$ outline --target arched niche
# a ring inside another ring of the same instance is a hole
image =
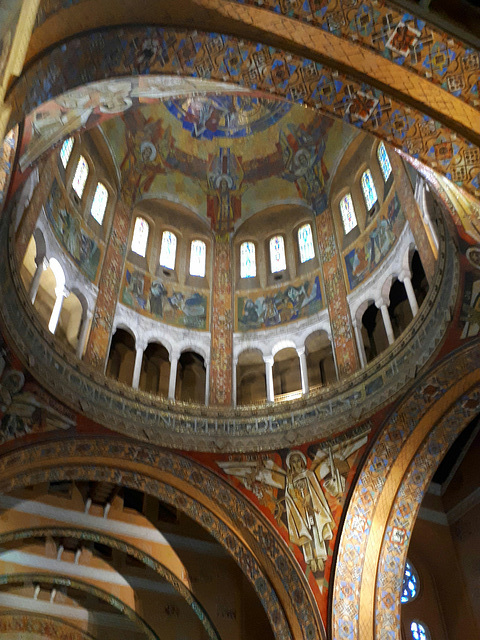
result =
[[[118,328],[112,337],[106,369],[106,375],[116,380],[125,384],[131,385],[132,383],[135,361],[135,338],[130,332],[122,328]]]
[[[361,332],[364,345],[367,362],[370,362],[389,346],[388,339],[380,309],[376,306],[374,302],[371,302],[361,316]]]
[[[310,391],[312,391],[315,387],[319,387],[333,383],[337,380],[337,376],[332,347],[328,334],[323,330],[318,330],[309,335],[305,342],[307,365],[308,379]]]
[[[262,403],[266,401],[266,381],[265,366],[262,352],[258,349],[249,349],[239,354],[236,371],[237,393],[237,405],[244,405]]]
[[[286,347],[277,352],[274,357],[273,372],[274,391],[276,396],[282,396],[285,394],[301,393],[302,387],[300,364],[299,357],[296,350],[292,347]]]
[[[206,368],[204,358],[194,351],[189,350],[182,353],[178,361],[175,394],[175,400],[194,402],[200,404],[205,404],[206,394]]]
[[[164,397],[168,395],[170,368],[170,363],[168,350],[160,342],[150,342],[144,352],[143,356],[139,387],[143,391]]]

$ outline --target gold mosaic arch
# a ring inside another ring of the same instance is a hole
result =
[[[480,342],[476,340],[443,361],[428,375],[418,381],[410,396],[399,405],[386,421],[361,470],[347,508],[343,528],[338,543],[335,573],[331,599],[332,639],[369,640],[373,637],[379,640],[399,636],[398,621],[402,577],[409,541],[424,490],[450,444],[480,409],[480,370],[478,366],[478,351]],[[396,508],[406,497],[411,506],[403,521],[403,527],[396,526]],[[423,470],[420,484],[413,482],[412,471],[421,457],[429,463]],[[389,564],[386,555],[398,557],[397,574]],[[437,444],[429,451],[429,442]]]
[[[25,586],[37,582],[51,586],[52,588],[61,587],[70,587],[79,591],[85,592],[106,603],[118,611],[135,624],[142,630],[146,638],[150,640],[160,640],[158,636],[142,618],[130,607],[117,597],[92,584],[77,579],[46,573],[32,572],[30,573],[16,573],[0,575],[0,588],[4,586]]]
[[[329,35],[306,24],[263,12],[248,17],[251,23],[268,16],[264,31],[278,30],[279,35],[291,34],[291,40],[285,40],[284,49],[217,33],[199,33],[195,31],[152,27],[111,29],[82,35],[54,48],[34,62],[15,83],[6,100],[7,108],[12,110],[10,127],[44,102],[83,84],[109,78],[132,75],[169,74],[228,82],[307,106],[354,125],[430,165],[475,195],[480,195],[480,125],[476,109],[435,85],[387,60],[390,69],[388,78],[375,87],[375,79],[380,73],[377,56],[368,63],[369,76],[362,71],[352,75],[352,70],[324,58],[325,51],[331,51],[331,43],[326,43],[324,51],[318,50],[317,42]],[[241,10],[255,8],[218,2],[218,8]],[[395,79],[404,73],[411,75],[401,88],[395,86]],[[359,50],[341,54],[345,60]],[[429,85],[417,92],[417,84]],[[304,54],[295,53],[299,47]]]
[[[0,534],[0,545],[6,544],[10,542],[18,542],[34,538],[59,537],[66,537],[86,541],[99,542],[104,545],[120,551],[135,558],[153,570],[162,578],[167,581],[192,609],[194,613],[199,619],[205,630],[208,637],[213,640],[220,640],[218,633],[201,604],[178,576],[148,553],[126,541],[99,531],[70,527],[49,526],[34,528],[15,530]]]
[[[4,494],[23,487],[51,481],[68,480],[91,480],[112,482],[140,490],[176,507],[204,527],[234,558],[252,585],[264,607],[276,638],[280,640],[325,640],[326,634],[311,591],[299,565],[281,537],[263,515],[239,492],[218,476],[197,463],[171,451],[166,451],[151,445],[144,445],[111,436],[63,440],[32,445],[0,457],[0,489]]]
[[[61,619],[36,613],[34,614],[24,612],[7,610],[0,613],[0,638],[3,634],[18,633],[35,633],[40,635],[41,638],[46,637],[54,631],[54,638],[62,638],[66,640],[95,640],[93,636],[82,630],[77,628]]]

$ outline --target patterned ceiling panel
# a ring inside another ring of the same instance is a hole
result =
[[[229,36],[156,28],[130,28],[95,32],[72,40],[52,50],[33,64],[15,85],[8,99],[13,108],[11,126],[45,101],[81,85],[106,78],[129,75],[176,74],[230,82],[258,91],[266,92],[319,110],[373,134],[432,167],[476,195],[480,195],[480,150],[455,132],[420,111],[405,105],[394,97],[318,63],[262,44],[245,42]]]

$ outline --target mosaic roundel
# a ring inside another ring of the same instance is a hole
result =
[[[171,99],[165,101],[165,105],[172,115],[182,122],[183,128],[191,132],[192,137],[211,140],[215,137],[226,138],[238,138],[263,131],[278,122],[291,109],[291,103],[251,96],[230,94],[228,95],[213,95]]]

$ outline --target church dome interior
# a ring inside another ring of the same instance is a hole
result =
[[[9,0],[0,7],[0,309],[0,640],[112,640],[122,634],[134,640],[453,640],[479,637],[480,408],[480,212],[479,11],[463,1],[461,17],[443,3],[275,0],[147,0],[137,6],[129,0]]]

